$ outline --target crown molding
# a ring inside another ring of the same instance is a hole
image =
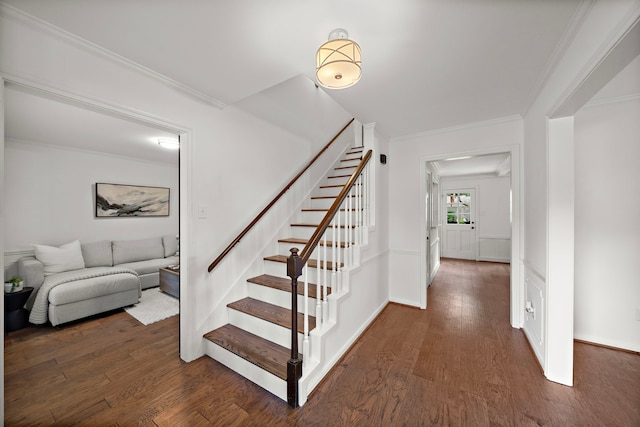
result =
[[[430,161],[429,164],[432,170],[432,173],[437,176],[440,177],[440,165],[438,161]]]
[[[225,103],[146,67],[136,62],[98,45],[63,29],[43,20],[4,3],[0,3],[0,15],[3,15],[27,25],[36,30],[44,34],[55,37],[69,44],[128,68],[142,74],[159,82],[170,88],[175,89],[195,100],[217,108],[222,109],[226,107]]]
[[[640,1],[635,1],[633,6],[629,10],[624,19],[621,20],[610,34],[600,45],[595,52],[576,75],[556,102],[547,112],[547,117],[559,117],[575,113],[574,109],[580,109],[575,105],[570,106],[572,98],[579,97],[581,90],[601,65],[616,52],[616,49],[629,33],[638,30],[637,26],[640,21]]]
[[[633,94],[615,97],[598,100],[594,101],[590,101],[581,108],[583,109],[592,108],[606,105],[610,104],[614,104],[627,102],[636,101],[640,100],[640,93]]]
[[[537,82],[533,87],[530,94],[523,117],[525,117],[542,91],[548,79],[559,63],[561,59],[565,54],[579,31],[597,0],[582,0],[573,15],[565,31],[555,47],[543,71],[540,75]]]
[[[140,121],[152,126],[156,126],[162,129],[173,131],[179,133],[191,131],[189,127],[173,122],[163,117],[103,99],[97,98],[88,98],[73,92],[68,89],[51,85],[50,82],[43,82],[30,77],[13,75],[0,70],[0,78],[5,84],[19,86],[29,90],[38,91],[45,95],[65,100],[75,105],[83,106],[94,111],[99,111],[103,110],[110,114],[116,114],[126,118]]]
[[[519,121],[523,119],[519,114],[511,116],[483,121],[469,123],[461,125],[438,129],[392,138],[390,142],[398,141],[398,142],[440,134],[455,132],[472,129],[490,126],[512,122]]]
[[[132,161],[166,167],[178,167],[178,153],[175,153],[176,161],[171,163],[167,162],[151,160],[140,157],[135,157],[109,153],[95,150],[91,150],[78,147],[60,145],[58,144],[50,144],[43,142],[32,141],[16,138],[5,138],[5,147],[17,146],[24,145],[34,147],[39,147],[52,150],[70,152],[93,155],[112,158],[116,159]]]
[[[511,156],[505,158],[501,164],[496,168],[496,175],[499,177],[503,177],[508,175],[511,171]]]

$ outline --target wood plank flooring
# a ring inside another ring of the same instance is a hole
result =
[[[188,364],[178,358],[178,321],[177,316],[145,327],[123,311],[56,329],[51,327],[30,327],[5,336],[5,425],[166,426],[423,426],[640,426],[640,355],[578,343],[575,347],[575,387],[566,387],[546,380],[522,332],[509,327],[509,265],[443,259],[438,276],[428,291],[429,306],[426,311],[390,303],[312,395],[306,405],[296,410],[206,356]]]

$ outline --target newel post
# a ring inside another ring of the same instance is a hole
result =
[[[290,248],[291,255],[287,259],[287,274],[291,279],[291,311],[292,315],[291,324],[291,357],[287,364],[287,400],[289,405],[295,408],[299,406],[299,398],[298,382],[302,375],[302,361],[299,356],[298,347],[298,329],[297,322],[298,318],[297,301],[297,280],[302,274],[302,260],[298,255],[298,248]]]

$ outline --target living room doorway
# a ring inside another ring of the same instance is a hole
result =
[[[0,204],[15,208],[2,210],[0,240],[4,252],[1,263],[5,275],[14,273],[19,258],[33,254],[32,243],[58,245],[74,240],[87,241],[140,239],[153,236],[172,235],[180,246],[177,257],[184,256],[186,249],[186,223],[183,216],[186,184],[180,180],[180,154],[190,139],[187,131],[155,117],[119,106],[108,105],[54,88],[37,85],[13,78],[2,80],[0,103],[3,128],[0,150],[4,173],[0,186]],[[169,214],[157,217],[97,218],[95,186],[99,182],[169,188]],[[183,142],[177,149],[169,150],[160,146],[160,139]],[[38,196],[40,189],[50,190]]]

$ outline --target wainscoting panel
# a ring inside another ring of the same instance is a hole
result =
[[[478,259],[482,261],[505,262],[510,262],[511,246],[511,239],[503,237],[479,237],[478,242],[478,247],[479,251],[478,255]]]
[[[544,316],[545,312],[545,290],[546,286],[544,277],[526,263],[524,263],[525,291],[525,312],[523,329],[542,367],[545,367],[544,349],[545,347],[545,320]]]

